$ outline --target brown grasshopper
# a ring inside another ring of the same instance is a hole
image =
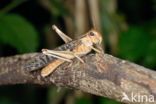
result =
[[[62,51],[58,51],[45,49],[42,50],[42,53],[46,55],[52,56],[56,58],[58,58],[58,59],[52,62],[44,68],[41,70],[41,74],[43,77],[47,76],[55,70],[55,69],[66,61],[70,62],[72,61],[71,59],[75,58],[79,59],[83,64],[84,62],[80,57],[87,54],[88,53],[92,51],[90,50],[94,50],[96,52],[100,53],[100,51],[94,47],[94,45],[101,44],[102,40],[102,38],[100,34],[96,31],[95,30],[91,30],[88,32],[87,33],[76,40],[75,39],[74,47],[68,49],[68,48]],[[67,45],[72,39],[66,35],[62,32],[54,25],[53,28],[65,42]]]
[[[30,70],[32,71],[42,67],[45,66],[45,67],[41,70],[41,76],[45,77],[49,75],[51,73],[59,66],[65,62],[72,62],[72,59],[75,58],[79,59],[83,64],[84,62],[80,57],[85,55],[93,50],[96,52],[100,53],[100,50],[96,49],[95,46],[101,44],[102,40],[102,36],[98,32],[93,29],[88,32],[82,36],[74,40],[73,40],[69,37],[66,35],[61,31],[54,25],[52,27],[56,32],[65,42],[66,43],[58,48],[59,49],[54,50],[42,49],[42,53],[45,55],[42,55],[35,60],[38,60],[43,63],[41,64],[33,64],[29,65]],[[44,65],[48,65],[46,66]]]

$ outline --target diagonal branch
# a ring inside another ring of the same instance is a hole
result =
[[[156,95],[156,72],[153,71],[146,68],[127,61],[119,59],[107,54],[90,54],[88,55],[83,57],[85,64],[83,64],[77,60],[76,59],[71,63],[67,62],[57,68],[58,69],[49,76],[45,78],[41,77],[40,74],[40,70],[35,71],[33,72],[29,72],[24,69],[24,65],[29,61],[33,59],[36,55],[40,55],[42,53],[29,53],[31,54],[26,54],[8,57],[4,58],[0,58],[0,85],[22,84],[31,84],[50,85],[54,84],[57,86],[61,86],[75,89],[79,89],[85,92],[114,99],[120,102],[123,97],[123,93],[127,95],[130,99],[132,93],[142,95],[150,96],[150,95],[154,96],[155,99]],[[140,102],[142,103],[131,103],[134,104],[152,104],[147,102],[146,103]],[[124,100],[121,102],[129,103],[128,101]],[[153,104],[156,103],[155,101]]]

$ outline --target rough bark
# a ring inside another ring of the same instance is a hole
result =
[[[132,92],[135,94],[144,95],[148,96],[152,95],[156,98],[156,72],[146,68],[127,61],[119,59],[107,54],[90,54],[86,56],[83,57],[85,64],[82,63],[75,59],[71,64],[67,62],[60,66],[49,76],[45,78],[41,77],[40,74],[40,70],[35,71],[33,72],[29,72],[24,69],[24,65],[28,62],[27,61],[31,60],[37,55],[42,54],[40,53],[32,53],[28,54],[20,55],[15,56],[0,58],[0,85],[23,84],[31,84],[50,85],[54,84],[57,86],[67,87],[70,88],[82,90],[82,91],[101,96],[107,97],[115,100],[130,104],[152,104],[146,101],[141,103],[137,102],[129,102],[125,100],[121,101],[122,97],[123,97],[123,93],[127,94],[130,99]],[[156,104],[156,102],[152,103]]]

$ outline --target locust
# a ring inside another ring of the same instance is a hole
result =
[[[81,57],[84,56],[89,53],[93,50],[98,53],[102,52],[96,47],[96,46],[101,44],[102,40],[102,38],[101,34],[96,31],[97,30],[92,29],[83,35],[74,40],[70,38],[70,37],[65,34],[54,25],[52,27],[55,32],[62,38],[65,43],[65,44],[61,46],[57,49],[53,50],[46,49],[42,49],[42,52],[43,54],[35,60],[42,60],[43,63],[41,64],[31,64],[31,71],[35,70],[41,67],[45,67],[41,69],[41,76],[44,77],[48,76],[49,75],[55,71],[59,66],[66,62],[72,62],[72,59],[77,58],[80,62],[85,63]]]

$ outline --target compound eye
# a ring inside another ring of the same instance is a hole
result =
[[[96,34],[94,32],[90,32],[90,36],[94,36]]]

